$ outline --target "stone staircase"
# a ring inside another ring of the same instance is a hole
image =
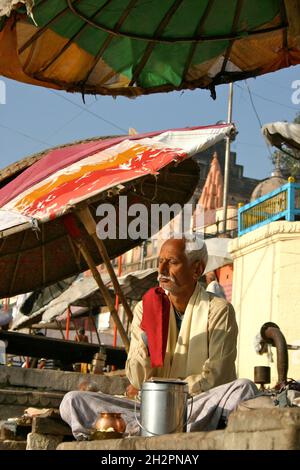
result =
[[[300,407],[284,408],[273,407],[257,409],[253,408],[234,412],[230,415],[227,427],[223,430],[207,432],[184,433],[150,437],[128,437],[117,439],[78,442],[73,439],[70,428],[61,419],[58,412],[59,405],[65,393],[69,391],[78,389],[78,384],[86,375],[74,372],[28,369],[0,366],[0,422],[1,426],[0,445],[0,450],[102,450],[118,451],[139,450],[254,450],[300,450]],[[93,375],[93,380],[103,392],[115,395],[123,394],[129,381],[124,377],[115,376]],[[29,419],[21,418],[27,407],[43,409],[49,409],[42,415]],[[12,420],[7,418],[19,418]]]
[[[74,440],[70,428],[61,420],[58,409],[65,393],[72,390],[77,390],[81,380],[87,378],[85,374],[55,370],[26,369],[15,367],[0,366],[0,450],[55,450],[60,442]],[[111,394],[123,394],[128,384],[128,380],[124,377],[116,376],[110,377],[103,375],[93,375],[92,379],[103,392]],[[31,407],[46,411],[42,415],[25,419],[23,415],[25,410]]]

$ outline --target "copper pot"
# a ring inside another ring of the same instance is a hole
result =
[[[124,432],[126,428],[126,424],[120,413],[101,412],[98,417],[95,423],[95,429],[99,431],[108,431],[120,433],[124,433]]]

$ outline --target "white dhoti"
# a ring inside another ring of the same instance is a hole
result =
[[[126,432],[129,435],[139,435],[139,427],[135,415],[135,405],[134,401],[129,399],[116,397],[98,392],[91,392],[73,391],[66,394],[60,406],[60,412],[62,419],[68,423],[72,430],[74,437],[79,440],[87,439],[100,412],[112,412],[121,413],[127,425]],[[187,431],[208,431],[217,429],[219,423],[221,418],[226,420],[229,414],[237,407],[240,402],[251,399],[261,394],[260,393],[254,383],[247,379],[239,379],[230,383],[216,387],[206,392],[193,396],[193,404],[190,398],[188,404],[188,415],[191,414],[187,428]],[[139,420],[139,410],[140,406],[137,402],[137,417]]]

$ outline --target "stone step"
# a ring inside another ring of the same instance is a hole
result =
[[[24,442],[27,438],[27,448],[30,450],[55,450],[58,444],[63,441],[69,441],[74,439],[70,427],[60,418],[59,410],[55,409],[50,409],[39,416],[29,417],[25,416],[4,422],[1,427],[1,432],[0,436],[1,442],[8,442],[18,441]],[[16,451],[18,448],[16,445]]]
[[[72,442],[64,442],[58,445],[57,450],[117,450],[121,451],[130,450],[194,450],[300,450],[300,411],[299,407],[291,408],[279,408],[275,407],[271,409],[264,409],[234,412],[230,415],[228,425],[224,430],[205,432],[180,433],[151,437],[129,437],[118,439]]]
[[[23,441],[5,440],[4,441],[0,441],[0,450],[7,450],[11,451],[14,450],[26,450],[27,443],[26,439],[25,441]]]
[[[47,417],[43,417],[41,416],[33,418],[32,423],[32,432],[40,434],[50,434],[60,436],[72,436],[72,432],[70,427],[59,417],[55,418]]]
[[[300,430],[300,407],[291,407],[281,408],[273,406],[273,408],[257,409],[250,409],[247,411],[236,411],[229,416],[227,430],[229,432],[247,432],[258,431],[277,430],[289,427],[294,427]]]
[[[3,423],[1,427],[1,431],[0,436],[1,440],[14,440],[21,441],[27,439],[27,433],[31,432],[32,424],[31,419],[27,420],[27,422],[22,421],[22,417],[21,419],[10,420]]]
[[[4,405],[0,404],[0,427],[8,418],[21,417],[24,413],[25,409],[29,407],[25,405]]]
[[[75,372],[69,372],[57,370],[50,370],[28,369],[17,367],[0,366],[0,388],[13,387],[25,387],[33,389],[37,389],[52,392],[50,391],[66,392],[74,390],[78,390],[79,384],[81,380],[89,378],[94,382],[103,393],[107,393],[113,395],[121,395],[124,393],[129,382],[127,378],[118,376],[109,377],[105,375],[89,374],[83,374]]]
[[[64,394],[63,392],[40,391],[32,390],[20,390],[5,388],[0,388],[0,405],[18,405],[27,407],[31,406],[43,408],[47,407],[50,408],[58,408],[63,398]]]
[[[178,433],[152,437],[129,437],[118,439],[107,439],[101,440],[64,442],[58,445],[57,450],[110,450],[112,451],[117,450],[121,451],[136,450],[172,450],[176,451],[181,450],[219,450],[223,449],[224,431],[212,431],[208,432]]]
[[[46,435],[32,432],[28,434],[27,439],[27,443],[26,450],[56,450],[58,444],[62,442],[64,437],[61,435],[49,435],[51,434]]]

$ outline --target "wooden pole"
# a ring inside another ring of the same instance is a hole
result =
[[[116,347],[117,343],[117,329],[115,324],[114,329],[113,346]],[[119,298],[117,294],[115,304],[116,311],[118,312],[118,316],[119,314]]]
[[[63,222],[67,231],[76,245],[79,249],[92,273],[95,280],[98,286],[109,309],[113,319],[116,324],[119,331],[124,344],[125,348],[128,353],[129,350],[129,339],[121,322],[116,311],[111,297],[109,291],[103,282],[103,281],[95,263],[90,253],[85,240],[83,237],[76,220],[74,216],[70,214],[68,214],[63,218]]]
[[[95,320],[93,315],[90,316],[90,317],[92,325],[94,326],[95,331],[98,341],[99,345],[101,345],[101,342],[99,334],[97,328]]]
[[[76,324],[76,323],[73,317],[72,316],[72,321],[75,331],[75,339],[78,335],[78,330]]]
[[[104,262],[114,287],[116,293],[119,297],[119,299],[123,305],[124,308],[130,322],[132,322],[133,316],[132,312],[129,306],[121,288],[107,252],[104,242],[100,239],[98,237],[96,233],[96,224],[94,219],[88,207],[86,207],[78,211],[78,215],[81,221],[85,227],[87,231],[92,237],[94,241],[97,246],[103,261]]]
[[[128,353],[129,349],[129,341],[128,337],[116,311],[111,297],[109,291],[105,285],[91,255],[85,245],[82,239],[77,242],[80,250],[88,265],[98,286],[109,309],[113,319],[116,324],[119,331],[124,344],[125,348]]]
[[[118,259],[118,276],[120,277],[122,273],[122,256],[119,256]],[[114,331],[113,346],[116,347],[117,343],[117,330],[115,325]],[[115,307],[119,315],[119,296],[117,293],[115,301]]]

